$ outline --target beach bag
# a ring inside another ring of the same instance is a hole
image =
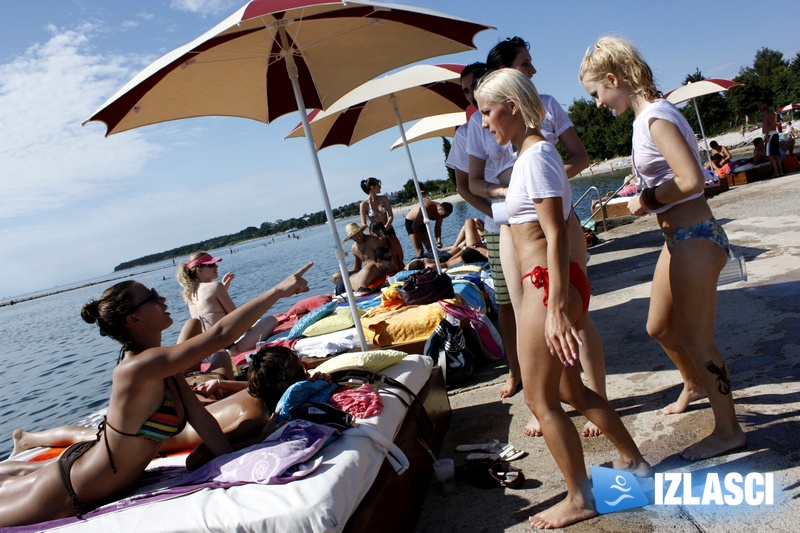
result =
[[[486,315],[478,309],[465,305],[458,305],[447,302],[440,302],[440,306],[444,309],[449,316],[465,323],[477,332],[482,348],[482,353],[487,356],[490,360],[498,360],[505,357],[505,353],[500,334]],[[450,321],[455,323],[455,319]]]
[[[402,286],[397,289],[405,302],[410,305],[419,305],[432,303],[442,299],[451,298],[454,296],[454,291],[452,281],[449,276],[443,273],[438,273],[434,268],[425,268],[425,269],[408,277],[403,283]]]
[[[457,388],[465,384],[472,375],[475,362],[475,356],[468,346],[463,332],[461,328],[452,324],[446,319],[442,319],[426,343],[423,351],[424,355],[431,357],[436,364],[440,365],[443,371],[447,389]]]
[[[322,425],[328,426],[342,432],[351,427],[355,427],[355,420],[352,415],[333,406],[322,402],[309,401],[298,405],[289,410],[290,420],[300,419]]]

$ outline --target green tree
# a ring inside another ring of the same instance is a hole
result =
[[[632,112],[627,112],[617,118],[606,108],[599,108],[594,101],[583,99],[574,100],[568,111],[569,116],[577,133],[581,139],[589,155],[592,160],[601,160],[630,154],[632,134]]]

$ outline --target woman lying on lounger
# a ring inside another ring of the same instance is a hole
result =
[[[173,323],[163,297],[134,280],[118,283],[105,291],[100,299],[92,301],[83,307],[81,315],[86,322],[98,325],[101,336],[108,336],[122,344],[119,362],[113,372],[107,414],[98,431],[96,440],[80,442],[66,449],[58,460],[28,474],[16,476],[0,476],[0,527],[30,524],[84,513],[121,495],[134,484],[165,440],[181,432],[188,421],[212,454],[218,456],[234,450],[215,419],[197,400],[183,377],[183,370],[235,341],[280,298],[308,291],[307,283],[302,276],[313,265],[310,263],[274,287],[223,317],[201,334],[175,346],[161,347],[161,334]],[[199,466],[193,453],[187,459],[187,466]]]

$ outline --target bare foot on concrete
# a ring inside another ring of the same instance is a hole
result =
[[[723,434],[717,431],[713,432],[708,436],[685,449],[681,454],[685,459],[694,460],[699,460],[714,457],[720,455],[729,451],[744,447],[747,441],[746,436],[738,425],[736,431],[732,436]]]
[[[533,437],[542,437],[543,435],[540,423],[534,415],[531,415],[531,418],[528,423],[525,427],[523,432],[526,436]]]
[[[662,409],[663,414],[676,414],[683,413],[691,402],[707,397],[705,391],[701,388],[684,384],[684,387],[677,401],[669,405]]]
[[[520,390],[521,386],[521,380],[510,374],[506,377],[506,380],[500,390],[500,398],[506,398],[510,397],[514,395]]]
[[[583,428],[582,435],[584,437],[594,437],[602,435],[602,431],[595,424],[590,421],[587,421]]]
[[[601,464],[600,466],[628,472],[639,478],[651,477],[653,474],[652,468],[650,464],[642,458],[638,460],[627,460],[620,458]]]
[[[31,448],[26,442],[26,437],[28,433],[22,429],[18,428],[12,432],[13,449],[9,457],[10,458]]]
[[[593,508],[584,506],[572,501],[568,498],[540,513],[534,516],[529,518],[529,524],[533,527],[540,529],[560,528],[594,517],[599,513]]]

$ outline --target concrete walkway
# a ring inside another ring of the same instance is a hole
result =
[[[592,249],[589,268],[593,297],[590,310],[605,344],[609,397],[655,472],[692,472],[695,485],[707,473],[768,473],[774,475],[774,504],[770,506],[726,506],[654,505],[653,479],[641,483],[651,503],[645,507],[604,515],[569,527],[574,532],[707,531],[731,532],[754,531],[800,531],[800,174],[737,187],[709,200],[716,217],[722,222],[736,251],[746,255],[749,280],[719,287],[716,339],[729,367],[738,416],[748,436],[747,448],[716,458],[692,463],[681,458],[678,452],[710,432],[714,421],[707,400],[696,401],[684,414],[664,416],[659,409],[676,399],[681,389],[680,376],[672,363],[645,331],[652,274],[663,239],[652,215],[601,234],[602,244]],[[530,415],[521,393],[501,402],[498,393],[506,368],[482,368],[473,385],[449,396],[454,413],[441,456],[456,458],[456,465],[464,463],[464,454],[453,451],[458,443],[482,443],[494,438],[511,442],[529,454],[512,464],[524,470],[527,481],[521,489],[479,489],[460,483],[454,493],[442,493],[435,481],[431,485],[416,530],[422,532],[458,531],[487,532],[528,530],[527,518],[563,499],[566,486],[542,438],[526,438],[522,431]],[[582,439],[587,467],[614,458],[613,446],[603,437]],[[580,414],[568,410],[579,430],[586,421]]]

